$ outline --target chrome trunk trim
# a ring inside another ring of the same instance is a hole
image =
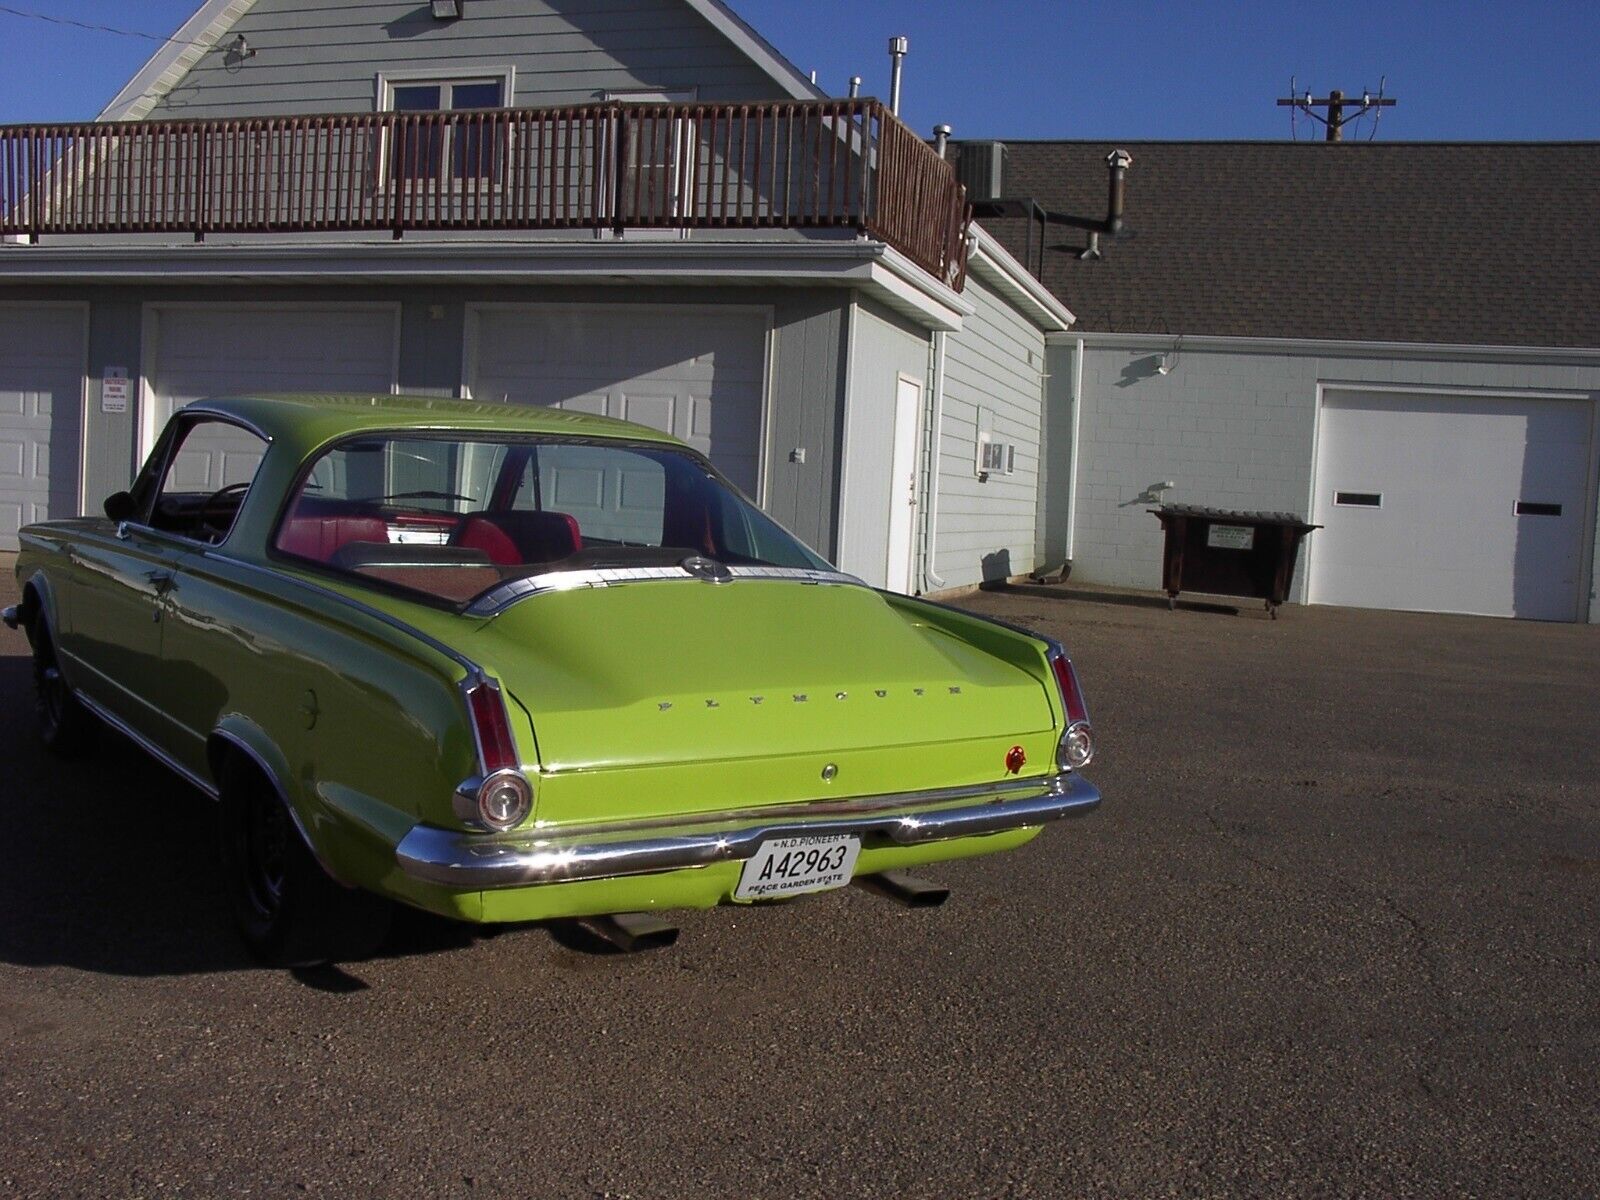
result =
[[[696,582],[702,578],[681,564],[670,566],[554,571],[507,581],[483,594],[466,610],[468,616],[493,617],[521,599],[550,592],[610,587],[632,583],[656,581]],[[725,567],[732,581],[744,579],[784,580],[815,585],[867,586],[862,580],[846,573],[821,569],[750,566]]]
[[[1100,803],[1100,794],[1092,784],[1073,773],[978,787],[812,803],[603,826],[527,831],[514,835],[489,837],[417,824],[402,840],[395,853],[399,866],[420,881],[468,890],[518,887],[610,878],[701,867],[750,857],[764,840],[776,837],[856,834],[872,845],[910,845],[1030,827],[1088,812]]]

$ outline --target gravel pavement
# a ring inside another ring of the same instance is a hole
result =
[[[90,763],[54,762],[34,742],[24,638],[0,628],[0,1196],[232,1195],[641,1197],[1584,1196],[1600,1188],[1600,628],[1326,609],[1166,608],[1163,600],[1065,585],[975,595],[967,605],[1063,637],[1076,659],[1099,732],[1102,809],[1013,853],[929,870],[955,892],[943,910],[909,910],[855,888],[780,906],[686,914],[677,946],[637,956],[601,956],[542,926],[483,936],[418,919],[385,958],[293,974],[255,968],[240,950],[223,907],[208,803],[111,736]]]

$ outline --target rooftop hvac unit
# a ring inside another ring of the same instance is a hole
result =
[[[1007,148],[1005,143],[997,141],[968,141],[962,143],[958,167],[958,178],[967,190],[969,202],[997,201],[1003,194]]]

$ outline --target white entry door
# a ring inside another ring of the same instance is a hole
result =
[[[1325,527],[1311,536],[1309,598],[1312,603],[1562,620],[1579,620],[1586,545],[1593,527],[1589,511],[1594,406],[1589,401],[1330,390],[1326,395],[1319,426],[1313,522]]]
[[[146,316],[146,342],[153,347],[145,372],[149,385],[144,424],[144,454],[148,452],[172,411],[193,400],[230,395],[283,392],[390,393],[396,380],[397,308],[391,305],[351,306],[315,305],[181,305],[153,307]]]
[[[553,406],[623,419],[673,434],[706,455],[739,488],[758,501],[768,314],[736,309],[548,305],[481,308],[472,313],[470,391],[473,399]]]
[[[890,472],[890,499],[886,575],[887,589],[912,595],[916,590],[913,576],[916,485],[917,439],[923,394],[921,381],[900,375],[897,384]]]
[[[85,363],[85,309],[78,305],[0,305],[0,550],[17,550],[19,527],[34,522],[77,515],[82,404]]]

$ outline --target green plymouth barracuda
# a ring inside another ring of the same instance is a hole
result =
[[[1093,809],[1100,794],[1078,774],[1094,750],[1082,694],[1063,648],[1047,639],[937,604],[875,590],[836,570],[761,512],[691,448],[648,428],[566,411],[390,396],[269,396],[194,403],[176,413],[130,491],[106,499],[105,515],[26,527],[16,565],[22,600],[3,617],[31,638],[41,736],[59,754],[83,752],[102,723],[120,732],[219,803],[220,847],[241,932],[258,957],[285,965],[357,957],[377,946],[395,901],[473,923],[597,917],[780,899],[869,878],[905,895],[904,869],[1022,846],[1047,822]]]

